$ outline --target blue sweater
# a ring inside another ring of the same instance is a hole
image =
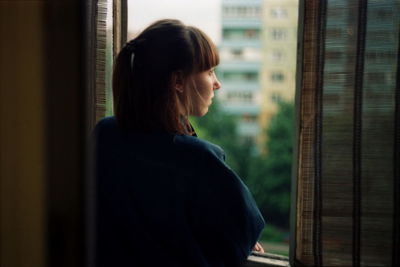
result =
[[[244,262],[254,246],[264,226],[264,221],[248,189],[237,175],[225,164],[223,150],[217,146],[193,136],[177,135],[161,132],[147,134],[136,132],[122,131],[118,128],[115,118],[111,117],[98,122],[95,130],[96,144],[96,171],[97,219],[96,231],[97,235],[96,266],[144,266],[176,267],[237,266]]]

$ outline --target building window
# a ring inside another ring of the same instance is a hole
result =
[[[256,138],[255,136],[245,135],[241,137],[241,141],[244,145],[245,144],[251,145],[256,143]]]
[[[237,8],[237,13],[239,17],[244,17],[246,13],[246,7],[242,6],[238,7]]]
[[[229,7],[223,7],[223,16],[228,17],[229,17],[232,12],[231,13],[231,8]]]
[[[223,79],[226,81],[238,81],[253,82],[258,80],[258,73],[256,72],[226,72],[224,73],[223,74]]]
[[[283,102],[282,101],[282,97],[281,95],[277,93],[273,93],[271,97],[272,102],[277,103]]]
[[[260,16],[261,18],[261,8],[259,7],[255,7],[255,17],[259,18]]]
[[[248,114],[244,114],[242,117],[242,121],[248,123],[256,123],[258,121],[258,117],[255,115]]]
[[[231,102],[252,102],[253,98],[253,96],[252,92],[234,91],[232,91],[227,93],[227,100]]]
[[[286,40],[287,36],[287,31],[284,29],[274,29],[271,31],[271,35],[274,40]]]
[[[257,6],[227,6],[223,7],[223,16],[227,18],[259,18],[261,15],[261,8]]]
[[[246,81],[257,81],[258,79],[258,73],[252,72],[246,72],[245,74],[244,72],[244,77]]]
[[[224,29],[223,32],[223,38],[227,40],[231,40],[250,39],[259,39],[260,31],[257,29],[244,29],[246,30],[238,29]]]
[[[288,16],[287,10],[281,7],[276,7],[271,9],[271,13],[272,17],[279,19],[287,18]]]
[[[243,49],[239,49],[241,48],[237,49],[233,49],[232,48],[231,53],[234,59],[242,59],[243,57]]]
[[[223,38],[227,40],[230,40],[241,39],[243,34],[242,31],[243,30],[229,29],[224,29],[223,32]]]
[[[272,50],[271,56],[273,61],[278,62],[282,61],[284,57],[284,55],[283,51],[279,50],[274,50],[273,52]]]
[[[248,29],[244,30],[244,38],[247,39],[258,39],[259,37],[259,30],[253,29]]]
[[[284,78],[284,74],[281,72],[273,72],[271,75],[271,80],[274,82],[283,82],[285,77]]]

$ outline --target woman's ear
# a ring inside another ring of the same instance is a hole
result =
[[[183,73],[182,71],[176,71],[172,73],[171,83],[173,88],[179,92],[179,93],[183,93],[184,86],[184,82]]]

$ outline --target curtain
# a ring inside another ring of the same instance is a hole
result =
[[[89,101],[88,122],[89,130],[92,130],[97,121],[106,116],[112,115],[112,79],[113,61],[126,41],[127,35],[127,0],[97,0],[96,18],[95,59],[95,86],[89,93]]]
[[[107,68],[107,46],[111,46],[111,43],[108,41],[112,32],[107,29],[111,26],[107,24],[107,15],[110,11],[109,9],[109,5],[107,0],[97,0],[96,25],[96,37],[95,56],[96,60],[95,71],[95,81],[94,97],[95,101],[92,116],[90,124],[92,129],[98,120],[104,117],[106,113],[107,84],[109,84],[106,70]]]
[[[400,0],[372,0],[366,1],[344,0],[302,1],[302,32],[299,97],[299,132],[297,182],[296,226],[294,260],[298,265],[317,266],[398,266],[400,250],[399,233],[400,229],[399,212],[400,121],[399,63]]]

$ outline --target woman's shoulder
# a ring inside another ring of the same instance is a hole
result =
[[[99,120],[96,124],[95,129],[111,128],[116,127],[117,127],[117,122],[115,117],[113,116],[108,116],[110,117],[105,117]]]
[[[181,148],[185,150],[193,151],[195,153],[200,153],[206,156],[206,157],[209,156],[216,157],[221,160],[225,160],[225,155],[223,149],[217,145],[200,138],[194,136],[182,135],[175,135],[174,140],[174,144]]]
[[[101,134],[114,131],[118,129],[117,122],[114,116],[109,116],[111,117],[106,117],[101,119],[97,122],[95,127],[93,131],[96,137],[97,136],[101,133]]]
[[[161,132],[149,134],[145,134],[137,132],[131,132],[124,134],[120,131],[115,116],[107,117],[100,120],[96,125],[94,132],[95,136],[101,139],[107,138],[107,140],[112,136],[116,136],[120,138],[132,140],[130,137],[136,137],[132,139],[145,144],[148,141],[153,144],[157,143],[165,145],[173,145],[168,149],[176,149],[187,152],[193,156],[195,155],[207,158],[217,158],[223,161],[225,160],[225,155],[223,149],[217,145],[203,139],[194,136],[175,134],[161,133]]]

